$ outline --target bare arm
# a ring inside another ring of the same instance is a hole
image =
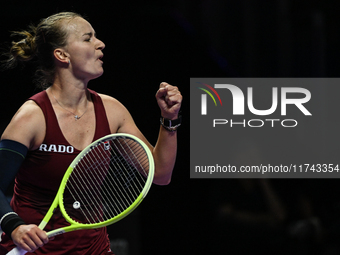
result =
[[[29,150],[33,150],[39,147],[39,146],[43,141],[45,134],[46,130],[44,117],[42,112],[39,106],[32,101],[27,101],[17,112],[14,116],[2,135],[1,139],[7,139],[16,141],[21,143],[26,146]]]
[[[44,117],[40,108],[32,101],[27,101],[17,112],[5,130],[1,138],[15,141],[25,145],[29,149],[36,149],[41,143],[45,135]],[[41,230],[35,225],[21,225],[14,229],[11,235],[13,242],[18,246],[28,251],[32,252],[44,244],[48,242],[48,238],[45,232]],[[7,169],[1,169],[5,171]]]
[[[157,142],[153,150],[153,153],[155,160],[157,179],[158,184],[167,185],[171,180],[172,173],[176,158],[177,150],[177,131],[170,132],[161,125]],[[160,84],[159,89],[156,94],[156,99],[161,111],[161,116],[165,118],[170,120],[174,120],[178,118],[182,100],[182,96],[177,87],[169,85],[170,84],[164,82]]]
[[[102,96],[109,121],[112,134],[113,133],[128,133],[136,136],[145,142],[152,152],[155,163],[155,172],[154,183],[161,185],[166,185],[170,183],[173,169],[175,163],[177,151],[177,131],[171,132],[161,126],[160,129],[158,139],[154,148],[147,140],[137,127],[127,109],[114,99]],[[174,87],[164,82],[160,84],[159,89],[156,94],[156,99],[160,108],[162,117],[172,120],[177,119],[182,100],[182,96],[177,87]]]

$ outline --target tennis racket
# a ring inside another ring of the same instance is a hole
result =
[[[139,205],[150,189],[153,180],[154,172],[154,163],[152,155],[149,149],[142,140],[132,135],[119,133],[106,136],[94,142],[84,149],[73,161],[65,173],[56,196],[50,208],[38,227],[43,230],[51,218],[55,209],[59,206],[62,215],[70,225],[50,231],[46,236],[51,237],[68,232],[83,229],[90,229],[104,227],[116,222],[122,219],[130,213]],[[17,247],[9,251],[8,255],[21,255],[28,252]]]

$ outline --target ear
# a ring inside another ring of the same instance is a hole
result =
[[[54,53],[54,56],[57,61],[63,63],[68,64],[69,62],[69,56],[66,51],[60,48],[56,48],[58,49],[55,49],[53,53]]]

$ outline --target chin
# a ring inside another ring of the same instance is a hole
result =
[[[93,79],[99,78],[99,77],[103,75],[104,71],[102,68],[101,72],[99,72],[96,74],[95,75]]]

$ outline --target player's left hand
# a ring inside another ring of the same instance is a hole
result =
[[[180,110],[182,101],[182,96],[180,92],[176,86],[173,86],[165,82],[162,82],[159,87],[159,89],[156,94],[156,96],[157,102],[160,108],[162,117],[166,118],[167,119],[173,120],[178,118],[178,114]]]

